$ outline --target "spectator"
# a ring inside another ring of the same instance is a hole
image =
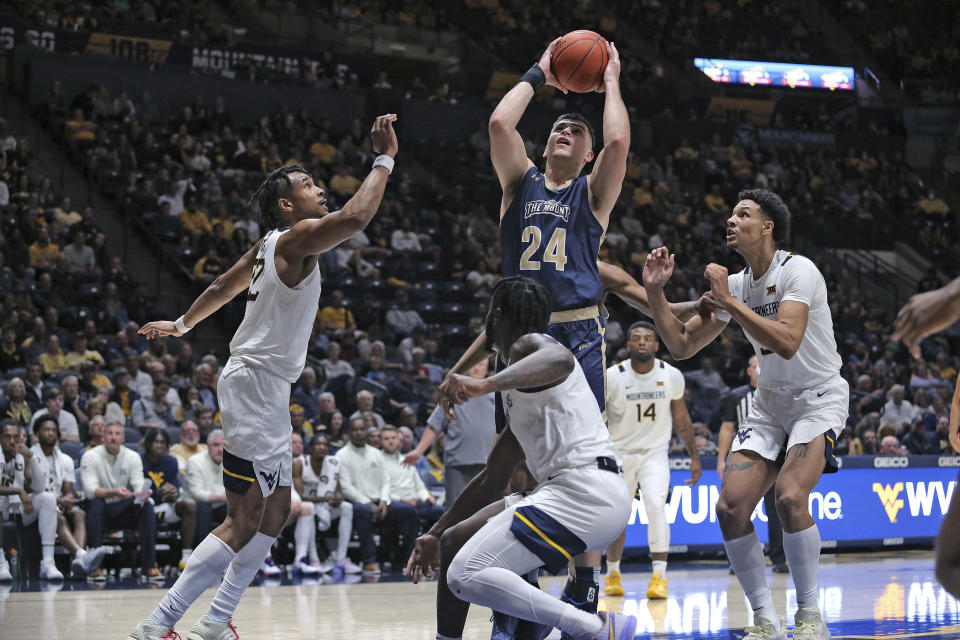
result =
[[[153,385],[152,380],[148,374],[140,369],[141,363],[141,356],[137,353],[129,353],[125,359],[125,367],[130,377],[128,384],[129,388],[137,393],[140,397],[149,397],[151,389]]]
[[[0,345],[0,371],[5,371],[26,366],[26,359],[22,349],[16,344],[17,331],[15,327],[9,326],[3,330],[3,341]]]
[[[334,290],[331,296],[331,303],[321,309],[318,316],[321,325],[324,331],[331,331],[338,335],[346,331],[353,332],[357,327],[355,319],[351,311],[344,306],[344,299],[342,291],[338,290]]]
[[[227,513],[226,495],[222,477],[223,433],[221,429],[215,429],[210,432],[207,443],[197,454],[189,457],[186,464],[185,494],[189,495],[197,504],[196,527],[196,539],[201,540],[226,519]]]
[[[100,415],[92,417],[88,426],[88,430],[86,446],[86,450],[88,450],[104,444],[104,437],[106,421],[105,417]]]
[[[904,455],[907,453],[902,449],[899,441],[895,435],[887,435],[882,438],[879,455],[884,456],[899,456]]]
[[[303,409],[306,417],[311,423],[316,424],[321,421],[321,415],[320,398],[322,394],[316,383],[316,373],[312,367],[308,366],[304,368],[299,381],[293,393],[292,398],[294,402],[300,405]]]
[[[340,359],[341,351],[341,345],[333,340],[329,345],[327,351],[327,357],[319,362],[324,369],[327,380],[331,380],[341,375],[353,377],[355,374],[354,370],[350,363]]]
[[[339,410],[334,410],[327,425],[327,432],[331,449],[334,453],[340,448],[345,445],[348,437],[347,431],[344,427],[344,417]]]
[[[65,124],[65,134],[71,142],[85,143],[93,141],[96,137],[97,127],[95,123],[89,120],[85,119],[83,110],[78,108],[72,111],[72,116]]]
[[[412,548],[416,531],[417,517],[415,509],[410,504],[390,502],[391,486],[382,453],[366,444],[366,429],[361,418],[349,421],[349,432],[350,442],[334,456],[341,462],[341,485],[344,497],[353,503],[355,527],[361,544],[361,555],[364,574],[380,574],[380,568],[377,559],[377,551],[373,537],[374,523],[399,527],[402,544],[399,557],[406,558]]]
[[[380,435],[383,446],[383,456],[390,479],[390,498],[392,503],[399,502],[409,504],[415,508],[417,515],[425,530],[429,529],[440,517],[443,513],[443,508],[436,504],[436,500],[428,491],[421,477],[416,468],[404,464],[400,453],[401,439],[399,431],[391,426],[385,426]]]
[[[364,425],[366,428],[366,437],[367,445],[375,449],[382,450],[381,436],[380,438],[381,430],[375,424],[371,424],[373,421],[369,413],[364,415]]]
[[[405,426],[398,427],[398,431],[401,441],[400,451],[405,454],[413,450],[415,439],[413,430],[409,427]],[[413,414],[413,410],[408,407],[403,410],[409,411]]]
[[[211,408],[204,406],[197,411],[196,423],[199,431],[201,442],[206,442],[209,434],[214,426],[214,413]]]
[[[386,424],[384,418],[374,410],[374,396],[369,390],[362,390],[356,393],[357,410],[348,417],[351,422],[355,419],[362,419],[366,413],[372,414],[378,428],[382,428]]]
[[[493,394],[487,394],[454,406],[455,421],[451,421],[441,406],[437,406],[428,419],[427,426],[417,446],[403,458],[406,465],[415,465],[430,448],[439,435],[443,433],[443,450],[445,498],[444,505],[448,508],[467,485],[485,466],[488,455],[492,448],[495,434],[495,411]],[[468,371],[467,375],[479,379],[485,378],[488,371],[487,361],[483,361]]]
[[[140,557],[143,576],[149,580],[163,580],[164,576],[157,570],[155,555],[156,529],[156,518],[152,502],[148,499],[151,493],[149,484],[145,482],[141,458],[137,453],[123,446],[124,436],[123,425],[110,424],[105,427],[104,444],[87,451],[80,460],[84,492],[87,499],[86,523],[90,548],[102,547],[105,527],[120,528],[138,527],[140,538]],[[92,578],[103,580],[103,575],[95,572]]]
[[[422,251],[419,237],[412,227],[411,219],[405,217],[400,219],[399,227],[392,232],[391,239],[391,249],[396,252],[414,252],[418,253]]]
[[[164,398],[175,414],[180,408],[182,401],[178,392],[173,386],[173,381],[165,376],[166,370],[162,362],[158,359],[154,359],[153,361],[148,363],[146,368],[151,380],[149,389],[144,385],[144,389],[147,395],[152,395],[154,386],[160,379],[165,379],[169,382],[170,386]]]
[[[110,400],[120,406],[125,416],[129,419],[132,415],[133,405],[140,397],[139,393],[129,388],[130,379],[131,380],[129,372],[126,368],[118,368],[114,373],[114,381],[115,385],[110,394]]]
[[[42,366],[38,363],[31,363],[27,368],[26,372],[25,389],[27,402],[32,410],[35,411],[44,405],[43,397],[45,392],[45,384],[42,378],[43,374]]]
[[[297,433],[308,436],[313,435],[314,431],[313,425],[305,419],[305,413],[303,407],[295,403],[289,406],[290,419],[292,430]]]
[[[88,414],[82,409],[92,398],[81,399],[79,392],[78,380],[76,376],[68,375],[61,380],[61,391],[63,395],[63,402],[64,410],[72,415],[79,423],[88,421]]]
[[[397,290],[395,306],[387,312],[385,320],[387,325],[399,336],[405,337],[411,334],[416,327],[423,328],[427,327],[417,311],[410,308],[408,294],[403,288]]]
[[[909,428],[902,438],[901,444],[909,453],[914,455],[933,454],[940,454],[940,449],[939,442],[925,432],[925,423],[923,419],[918,418],[909,424]]]
[[[197,424],[191,420],[186,420],[181,424],[180,431],[180,442],[174,445],[170,449],[170,454],[177,458],[181,469],[186,468],[190,459],[194,456],[207,451],[209,444],[209,435],[207,444],[200,443],[200,433]]]
[[[74,491],[75,477],[75,465],[73,459],[59,449],[59,426],[54,418],[46,416],[36,422],[34,433],[38,442],[30,449],[33,455],[30,461],[32,484],[31,500],[36,504],[39,493],[49,493],[55,502],[57,510],[56,532],[61,542],[73,556],[73,569],[88,574],[97,569],[104,554],[103,547],[89,553],[85,550],[86,540],[85,512],[79,507]]]
[[[87,361],[96,361],[101,365],[106,364],[100,353],[88,349],[87,338],[86,334],[82,332],[77,332],[74,336],[74,338],[71,350],[66,356],[66,360],[67,368],[77,370]]]
[[[0,401],[0,419],[9,419],[21,426],[26,426],[30,425],[33,412],[27,400],[26,391],[26,387],[23,380],[19,377],[15,377],[7,384],[6,397]]]
[[[85,244],[86,240],[86,234],[81,230],[77,230],[72,235],[73,242],[63,249],[62,255],[68,260],[70,270],[86,273],[91,273],[95,271],[96,267],[96,261],[93,249]]]
[[[132,406],[132,420],[133,426],[143,431],[152,427],[163,429],[177,426],[177,422],[172,408],[165,398],[171,386],[169,379],[161,378],[153,386],[152,393],[148,398],[140,397]]]
[[[50,238],[49,233],[46,227],[41,227],[38,232],[36,241],[29,246],[29,262],[30,266],[36,269],[45,271],[53,269],[56,266],[60,251],[59,247],[54,243],[50,242]]]
[[[196,420],[199,411],[205,408],[200,399],[200,392],[195,386],[190,385],[181,390],[182,397],[180,405],[175,413],[178,420],[182,421],[187,420]]]
[[[292,456],[294,459],[302,457],[304,452],[304,441],[302,433],[299,431],[294,430],[291,434],[291,442]]]
[[[215,411],[219,410],[217,399],[214,380],[214,369],[208,364],[203,362],[196,366],[194,373],[194,383],[200,393],[201,403]]]
[[[64,402],[63,394],[61,390],[57,388],[51,388],[45,391],[44,396],[45,408],[34,413],[32,419],[30,426],[32,432],[37,419],[43,415],[49,415],[56,419],[58,423],[60,431],[60,439],[65,440],[80,441],[79,432],[79,426],[75,417],[69,413],[63,410]]]
[[[197,509],[197,505],[191,498],[182,496],[180,489],[180,473],[177,459],[169,454],[170,444],[170,436],[165,430],[158,428],[150,428],[144,437],[143,444],[145,450],[141,455],[144,477],[148,479],[152,492],[151,496],[159,523],[164,524],[180,523],[181,555],[178,569],[183,570],[194,546]]]
[[[884,406],[884,399],[883,389],[874,389],[873,380],[869,375],[863,374],[858,377],[856,386],[851,393],[852,398],[851,402],[855,403],[856,411],[854,415],[861,416],[871,413],[882,411]]]
[[[891,387],[887,393],[888,401],[884,406],[881,416],[884,421],[892,421],[899,429],[910,423],[913,419],[916,413],[915,407],[908,401],[904,399],[904,389],[902,385],[896,384]]]
[[[46,374],[49,375],[68,369],[66,357],[60,348],[59,339],[56,334],[50,334],[46,340],[46,351],[38,356],[38,361],[42,366]]]

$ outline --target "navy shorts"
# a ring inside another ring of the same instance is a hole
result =
[[[601,317],[569,322],[549,324],[546,333],[568,348],[577,359],[594,394],[601,412],[605,412],[605,356],[604,335],[606,319]],[[506,420],[501,395],[498,391],[495,396],[496,432],[500,433],[506,428]],[[504,364],[498,357],[497,370],[504,368]]]

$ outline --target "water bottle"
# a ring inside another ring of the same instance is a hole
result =
[[[11,549],[10,554],[9,567],[13,582],[15,583],[19,581],[20,571],[20,561],[18,549]]]

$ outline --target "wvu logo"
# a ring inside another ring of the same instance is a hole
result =
[[[741,445],[750,437],[750,432],[753,430],[752,427],[749,427],[744,429],[739,430],[737,434],[738,439]]]
[[[904,487],[903,482],[898,482],[891,487],[889,484],[885,485],[878,483],[873,483],[872,488],[873,492],[877,493],[883,505],[887,515],[891,523],[897,523],[897,515],[904,505],[904,500],[898,497]]]
[[[156,487],[160,487],[163,483],[164,479],[164,473],[162,472],[149,471],[148,474],[151,479]]]
[[[766,295],[772,295],[776,293],[776,284],[769,286],[766,287]]]
[[[275,471],[275,472],[268,474],[262,471],[259,472],[263,478],[267,485],[268,490],[272,490],[277,479],[279,470]]]

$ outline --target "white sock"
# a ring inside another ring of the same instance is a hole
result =
[[[211,533],[199,544],[191,555],[183,572],[148,619],[151,623],[166,627],[173,627],[182,617],[190,605],[222,574],[236,554],[226,543]]]
[[[312,514],[298,518],[295,527],[295,562],[307,557],[310,539],[310,531],[314,526],[314,519]]]
[[[276,538],[271,537],[258,531],[250,541],[238,552],[230,563],[225,576],[211,604],[208,614],[216,620],[223,621],[229,620],[234,613],[241,597],[255,576]]]
[[[772,623],[775,629],[779,629],[781,624],[774,605],[771,592],[766,581],[763,548],[759,541],[755,531],[740,538],[724,541],[726,552],[737,577],[749,601],[754,612],[754,620],[758,616],[762,616]]]
[[[655,573],[659,573],[661,577],[666,578],[667,560],[653,560],[652,563],[652,571]]]
[[[54,563],[54,553],[55,545],[42,545],[42,562],[47,563],[47,562]]]
[[[821,538],[817,525],[815,524],[801,532],[791,533],[784,532],[783,537],[784,551],[795,586],[798,608],[809,609],[818,609],[818,599],[817,576],[821,544]]]
[[[566,606],[561,615],[557,628],[575,638],[580,637],[592,637],[602,628],[603,623],[599,616],[578,609],[572,605],[564,603]]]
[[[192,549],[182,549],[181,560],[182,561],[187,561],[190,557],[193,551]]]
[[[338,531],[337,561],[347,559],[347,552],[352,532],[353,522],[353,507],[351,503],[346,501],[341,504],[340,508],[341,510]]]
[[[607,571],[608,575],[616,573],[619,574],[620,572],[620,561],[615,561],[607,560]]]
[[[82,563],[83,563],[87,552],[84,548],[79,548],[74,555],[74,559]]]

